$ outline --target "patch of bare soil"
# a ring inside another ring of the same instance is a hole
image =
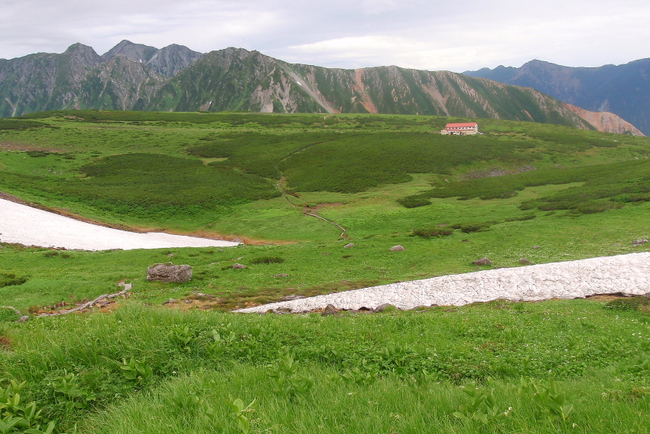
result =
[[[0,335],[0,348],[3,350],[7,351],[11,351],[12,349],[11,342],[9,338],[5,336]]]
[[[344,205],[343,203],[339,202],[337,203],[325,203],[319,204],[314,207],[305,207],[303,208],[303,212],[316,212],[321,209],[323,208],[330,207],[334,207]]]
[[[600,302],[609,302],[617,299],[624,298],[628,298],[621,294],[603,294],[601,295],[595,295],[586,297],[587,299]]]
[[[20,199],[15,196],[0,191],[0,199],[2,199],[17,203],[24,205],[29,205],[28,203]]]
[[[54,148],[39,146],[32,144],[22,143],[4,142],[0,142],[0,149],[2,150],[17,151],[21,152],[32,151],[41,151],[52,152],[56,153],[57,152],[62,152],[58,149]]]

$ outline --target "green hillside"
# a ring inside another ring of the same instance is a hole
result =
[[[550,301],[541,303],[496,302],[459,308],[439,307],[371,314],[249,316],[227,312],[238,307],[375,285],[499,267],[522,267],[521,259],[537,264],[650,250],[650,243],[634,245],[632,241],[650,238],[650,139],[534,123],[432,116],[61,111],[0,120],[0,192],[43,207],[117,227],[240,239],[247,243],[235,248],[194,248],[92,252],[56,250],[0,243],[0,306],[12,306],[32,318],[21,324],[14,309],[0,308],[0,432],[48,432],[119,433],[210,433],[544,432],[646,432],[650,421],[649,313],[646,299]],[[38,315],[118,291],[117,282],[133,283],[132,297],[97,313],[37,318]],[[146,268],[153,263],[191,264],[195,276],[186,285],[146,281]],[[440,136],[439,132],[447,122],[477,120],[482,136]],[[489,256],[493,266],[474,266],[472,261]],[[405,246],[403,252],[389,252],[394,245]]]

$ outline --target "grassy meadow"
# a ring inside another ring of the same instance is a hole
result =
[[[642,299],[626,303],[604,299],[519,303],[497,302],[459,308],[445,307],[377,314],[247,316],[228,312],[232,309],[280,300],[288,296],[308,296],[375,285],[490,268],[471,265],[474,260],[488,256],[496,267],[519,267],[521,257],[535,264],[646,251],[650,244],[631,244],[650,235],[650,139],[578,130],[562,126],[478,119],[483,135],[472,137],[442,136],[437,132],[454,119],[423,116],[344,115],[285,115],[76,111],[38,113],[15,119],[0,119],[0,191],[41,207],[119,228],[150,230],[244,241],[239,247],[83,252],[0,244],[0,306],[12,306],[33,319],[19,324],[14,310],[0,309],[0,432],[174,433],[251,432],[303,433],[538,432],[649,432],[650,311]],[[36,319],[36,314],[118,291],[118,282],[134,283],[131,297],[106,312]],[[192,265],[195,277],[185,285],[146,281],[146,268],[155,262]],[[389,252],[398,243],[404,252]]]

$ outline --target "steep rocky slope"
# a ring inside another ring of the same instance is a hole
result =
[[[53,54],[39,53],[12,60],[0,60],[0,117],[10,117],[30,112],[59,109],[73,105],[81,82],[86,79],[91,70],[101,64],[101,58],[92,48],[79,44],[74,44],[61,54]]]
[[[531,87],[568,103],[593,111],[612,112],[633,124],[646,134],[650,134],[650,59],[642,59],[622,65],[607,65],[595,68],[572,68],[537,60],[531,61],[518,68],[500,66],[492,70],[485,68],[478,71],[467,71],[466,75],[491,79],[507,84]]]
[[[124,40],[117,45],[102,56],[103,59],[110,60],[118,56],[127,58],[143,64],[149,69],[155,73],[164,77],[172,77],[181,70],[192,64],[202,57],[202,53],[195,52],[184,46],[173,44],[163,48],[159,49],[141,44],[135,44],[126,40]]]

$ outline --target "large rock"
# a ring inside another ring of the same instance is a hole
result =
[[[150,281],[175,282],[189,282],[192,278],[192,267],[188,265],[175,265],[171,263],[161,263],[152,265],[147,270],[147,280]]]

